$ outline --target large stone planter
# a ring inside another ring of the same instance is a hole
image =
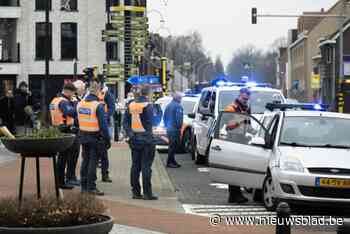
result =
[[[0,234],[108,234],[112,229],[114,224],[113,219],[112,217],[105,217],[109,219],[105,221],[104,222],[86,225],[76,226],[64,227],[36,228],[12,228],[0,227]]]
[[[68,135],[59,138],[37,139],[26,138],[22,139],[21,138],[15,139],[1,139],[3,144],[9,151],[23,155],[33,155],[36,157],[51,155],[64,151],[72,145],[75,139],[75,135]]]

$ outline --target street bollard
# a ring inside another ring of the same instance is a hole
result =
[[[276,230],[276,234],[291,234],[291,227],[289,222],[287,221],[290,217],[291,210],[288,204],[289,203],[281,202],[283,203],[279,203],[279,204],[276,211],[277,211],[277,219]]]
[[[349,234],[350,232],[350,222],[348,222],[344,221],[343,225],[338,226],[337,233],[338,234]]]

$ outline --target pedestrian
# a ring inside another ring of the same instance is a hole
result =
[[[155,125],[153,120],[154,114],[152,103],[150,103],[152,92],[149,86],[146,85],[141,88],[140,96],[128,104],[123,123],[126,133],[129,138],[129,144],[132,152],[131,154],[132,158],[131,177],[132,197],[133,199],[156,200],[159,198],[153,194],[151,181],[152,173],[152,166],[155,155],[155,148],[152,129]],[[139,182],[141,171],[142,173],[143,197],[141,191],[141,187]]]
[[[103,142],[108,150],[111,146],[109,131],[103,104],[100,103],[98,97],[101,87],[101,83],[95,80],[90,82],[89,93],[83,100],[78,103],[77,108],[78,121],[80,132],[80,142],[82,145],[82,161],[80,174],[81,180],[81,191],[100,196],[105,194],[96,187],[96,182],[97,178],[96,175],[98,159],[98,146],[103,140]]]
[[[239,97],[232,103],[228,105],[225,109],[226,112],[239,113],[247,114],[251,114],[251,111],[249,105],[249,100],[251,95],[251,91],[247,88],[242,88],[240,91]],[[248,201],[248,199],[244,197],[241,191],[241,188],[238,186],[229,185],[229,195],[228,202],[231,203],[244,203]]]
[[[106,85],[100,91],[99,95],[99,99],[100,103],[104,106],[105,113],[105,117],[107,121],[109,132],[111,139],[113,139],[114,131],[114,120],[115,106],[115,102],[113,96]],[[108,149],[104,146],[106,146],[102,140],[102,144],[99,145],[99,159],[101,163],[102,182],[108,183],[112,183],[112,180],[109,175],[109,166]]]
[[[74,85],[70,83],[64,85],[62,93],[51,101],[50,106],[51,124],[59,129],[61,132],[73,134],[77,132],[74,131],[74,118],[76,117],[76,113],[73,102],[73,97],[76,91],[76,89]],[[75,154],[78,146],[78,142],[76,140],[73,145],[66,150],[58,154],[57,172],[58,178],[58,184],[61,189],[72,189],[75,187],[70,183],[66,183],[66,167],[68,176],[76,172],[68,171],[73,169],[68,166],[68,162],[71,157]]]
[[[19,85],[18,89],[15,90],[14,100],[15,112],[14,116],[15,118],[15,124],[16,134],[25,134],[30,122],[30,118],[31,117],[26,114],[25,109],[32,105],[32,96],[30,91],[28,91],[28,85],[26,82],[22,81]]]
[[[66,180],[66,184],[74,186],[80,186],[80,182],[77,177],[76,172],[77,165],[80,153],[80,149],[81,145],[79,141],[79,137],[76,137],[75,140],[74,144],[75,146],[71,153],[72,153],[70,157],[68,158],[67,163]],[[75,111],[76,111],[77,104],[81,101],[84,96],[86,92],[86,85],[83,81],[79,80],[76,81],[72,83],[76,89],[76,92],[71,102],[73,106]],[[74,132],[74,134],[78,135],[79,129],[77,117],[77,115],[75,115],[74,123],[74,127],[72,128],[72,132]]]
[[[167,134],[169,141],[169,146],[167,163],[167,167],[172,168],[178,168],[182,166],[177,163],[175,156],[177,150],[180,143],[181,127],[182,129],[183,121],[183,107],[181,106],[182,94],[179,92],[175,92],[173,96],[173,99],[167,106],[164,113],[164,123],[167,130]]]
[[[14,102],[14,98],[12,90],[7,90],[5,96],[1,98],[0,99],[0,110],[1,108],[0,116],[3,125],[6,126],[11,133],[14,133],[14,117],[15,109]]]

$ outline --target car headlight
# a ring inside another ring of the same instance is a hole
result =
[[[304,172],[304,167],[301,162],[297,157],[281,157],[280,160],[280,166],[281,170],[285,171],[298,172]]]

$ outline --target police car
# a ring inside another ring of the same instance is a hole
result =
[[[220,112],[224,110],[226,106],[235,101],[239,94],[240,89],[244,87],[249,87],[252,92],[250,102],[251,109],[253,116],[259,119],[262,117],[266,109],[265,107],[267,103],[272,102],[285,103],[286,100],[281,91],[270,87],[272,86],[268,84],[258,84],[250,82],[244,83],[218,82],[216,85],[203,89],[195,117],[194,126],[194,135],[193,142],[194,148],[192,158],[196,160],[196,163],[201,164],[206,162],[208,157],[210,141],[208,134],[209,129],[218,117]]]
[[[181,104],[184,110],[184,116],[183,125],[181,131],[181,138],[179,151],[187,153],[192,152],[192,130],[193,116],[198,104],[199,100],[199,96],[194,94],[188,94],[182,98]],[[153,130],[154,134],[160,136],[164,138],[167,137],[166,129],[163,120],[160,125]],[[167,105],[171,102],[173,98],[168,96],[159,99],[155,102],[160,106],[164,113]],[[158,149],[166,149],[167,147],[166,141],[162,146],[157,146]],[[188,117],[192,115],[192,118]]]
[[[350,203],[350,115],[322,111],[323,106],[310,104],[296,104],[292,105],[284,104],[268,104],[269,108],[278,110],[267,114],[262,122],[249,115],[234,113],[222,112],[217,121],[213,133],[213,139],[211,144],[209,161],[210,167],[210,176],[213,181],[226,184],[262,190],[262,199],[265,207],[269,210],[274,210],[280,201],[286,201],[290,203],[298,203],[332,205],[339,204],[343,206]],[[252,122],[259,125],[261,129],[253,130],[251,126]],[[226,128],[234,122],[238,124],[237,128]]]

